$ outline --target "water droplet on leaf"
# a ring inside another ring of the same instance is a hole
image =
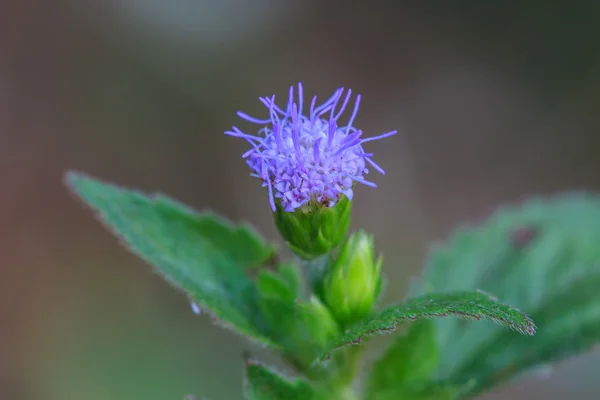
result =
[[[201,314],[201,310],[198,304],[192,300],[190,300],[190,304],[192,311],[195,315],[199,315]]]

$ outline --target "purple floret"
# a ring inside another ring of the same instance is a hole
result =
[[[361,144],[395,135],[397,131],[391,131],[371,138],[362,138],[362,131],[352,126],[358,111],[361,97],[357,94],[348,124],[342,127],[338,126],[338,120],[348,104],[352,93],[350,89],[344,95],[344,88],[337,89],[331,97],[321,105],[316,106],[316,96],[313,96],[307,116],[303,115],[303,87],[298,83],[298,102],[294,102],[294,86],[290,86],[288,103],[285,110],[275,105],[275,96],[258,98],[269,109],[270,119],[258,119],[241,112],[236,114],[244,120],[264,126],[258,131],[258,136],[245,133],[236,127],[224,133],[228,135],[246,139],[253,147],[242,156],[253,171],[252,176],[259,178],[263,181],[263,187],[268,187],[270,205],[273,211],[276,211],[275,198],[279,199],[284,210],[290,212],[312,201],[331,207],[337,203],[343,194],[352,200],[354,181],[373,187],[377,186],[363,177],[368,173],[367,163],[381,174],[385,174],[384,170],[371,159],[373,154],[364,152]]]

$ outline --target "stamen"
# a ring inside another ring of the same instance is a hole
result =
[[[368,181],[365,180],[356,176],[348,175],[351,179],[368,186],[376,188],[377,186],[375,183]]]
[[[331,120],[335,119],[333,118],[336,106],[339,101],[343,92],[344,88],[343,87],[339,89],[338,90],[337,92],[338,94],[331,108],[330,119]]]
[[[265,160],[267,159],[274,160],[285,160],[285,156],[281,155],[271,155],[263,153],[259,153],[254,156],[257,158]]]
[[[265,105],[269,104],[268,106],[272,123],[274,124],[276,123],[280,123],[280,119],[276,112],[275,98],[274,94],[270,99],[266,99]]]
[[[294,103],[294,86],[292,85],[289,90],[289,96],[288,100],[287,113],[289,114],[292,110],[292,106]]]
[[[273,126],[273,133],[277,148],[281,151],[286,151],[286,150],[283,144],[281,136],[280,126],[278,123],[274,123]]]
[[[336,120],[341,116],[345,109],[350,98],[352,92],[351,89],[348,89],[348,91],[343,103],[338,113],[335,117],[334,119]]]
[[[256,148],[252,148],[254,149],[251,149],[242,154],[242,158],[244,159],[246,158],[256,151],[258,150]]]
[[[270,119],[266,119],[264,120],[252,117],[242,112],[238,111],[236,114],[241,118],[249,122],[257,124],[265,124],[270,122],[271,121]]]
[[[267,180],[269,197],[269,201],[272,211],[275,212],[276,210],[275,202],[274,201],[273,190],[271,180],[267,175]]]
[[[350,136],[346,137],[343,144],[334,154],[334,156],[336,156],[340,154],[347,149],[356,145],[360,144],[360,136],[362,135],[362,131],[357,131],[356,133]]]
[[[310,107],[310,116],[311,126],[314,122],[314,107],[316,103],[317,97],[318,96],[313,96]]]
[[[361,131],[363,130],[358,130],[345,137],[340,143],[340,145],[344,145],[349,142],[351,141],[355,141],[361,137],[363,132]]]
[[[364,139],[360,142],[361,144],[364,143],[368,142],[385,138],[392,136],[396,134],[397,134],[397,130],[395,130],[377,136]]]
[[[260,143],[263,143],[263,139],[254,135],[250,135],[242,132],[236,127],[232,127],[233,131],[226,131],[224,132],[226,135],[236,137],[243,138],[251,140],[254,140]]]
[[[314,146],[313,153],[314,160],[316,164],[320,164],[320,145],[322,138],[323,137],[319,137],[315,142]]]
[[[303,88],[301,82],[299,82],[298,85],[298,112],[301,116],[302,115],[303,105]]]
[[[376,170],[383,175],[385,175],[386,174],[384,170],[377,164],[368,157],[364,157],[365,160]]]
[[[328,135],[327,133],[328,140],[327,145],[327,149],[330,149],[334,138],[337,127],[335,122],[334,120],[330,120],[328,124]]]
[[[337,89],[332,96],[321,105],[319,106],[315,109],[315,113],[319,113],[322,110],[326,108],[329,109],[329,108],[339,95],[339,91],[344,89]]]
[[[292,135],[292,140],[296,154],[297,161],[302,169],[303,164],[302,161],[302,157],[300,145],[300,141],[298,135],[298,115],[297,110],[295,102],[292,106],[292,125],[291,129]]]
[[[259,100],[268,108],[269,108],[273,107],[276,111],[284,116],[287,116],[287,113],[274,103],[274,99],[275,97],[274,94],[271,98],[263,97],[259,97]]]
[[[348,124],[346,128],[346,133],[347,135],[357,114],[360,103],[361,97],[360,93],[356,98],[354,108],[351,116],[349,120]]]

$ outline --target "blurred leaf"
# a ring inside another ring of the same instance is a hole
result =
[[[371,399],[376,400],[453,400],[458,399],[462,391],[462,387],[449,385],[448,386],[440,385],[439,386],[411,387],[411,386],[394,389],[392,389],[375,394]]]
[[[270,369],[251,360],[247,361],[245,391],[247,400],[324,400],[328,398],[307,382],[302,379],[288,380]]]
[[[507,333],[485,324],[468,324],[461,321],[436,321],[438,342],[442,351],[441,362],[438,373],[440,379],[461,383],[474,377],[477,383],[473,388],[472,394],[486,390],[536,365],[554,362],[587,350],[600,339],[600,198],[589,195],[571,194],[547,200],[537,199],[518,207],[505,208],[494,214],[483,226],[470,230],[459,230],[447,245],[432,252],[421,285],[413,288],[413,293],[444,290],[469,290],[480,288],[496,294],[504,301],[514,305],[529,314],[538,326],[538,333],[534,340]]]
[[[279,275],[272,271],[267,270],[263,270],[259,272],[257,280],[258,289],[262,296],[275,297],[287,302],[293,302],[296,298],[294,291],[289,287],[288,282]]]
[[[292,294],[294,298],[298,298],[301,294],[303,289],[303,279],[298,268],[292,264],[283,264],[279,266],[279,275],[282,280],[285,281],[287,286]]]
[[[257,284],[261,297],[268,297],[277,298],[288,303],[294,303],[301,296],[302,286],[302,277],[298,268],[292,264],[282,264],[277,267],[277,270],[271,270],[263,269],[258,272]]]
[[[377,334],[388,333],[395,330],[398,323],[438,317],[454,316],[466,319],[481,319],[485,318],[507,326],[523,334],[530,335],[534,334],[535,328],[532,321],[525,315],[515,309],[500,303],[484,292],[470,292],[433,293],[410,299],[401,304],[391,306],[379,312],[373,314],[348,328],[339,338],[331,344],[327,352],[349,344],[359,344],[363,338]]]
[[[382,357],[374,363],[368,378],[367,391],[370,395],[369,400],[378,398],[377,394],[384,392],[397,390],[411,384],[420,383],[430,380],[439,362],[439,352],[435,335],[435,328],[431,320],[422,320],[417,322],[406,325],[406,332],[396,338],[393,344],[387,349]]]
[[[208,213],[200,213],[160,194],[149,197],[143,193],[121,188],[72,172],[67,175],[67,183],[75,193],[97,212],[102,222],[118,236],[129,249],[151,264],[173,285],[183,290],[202,308],[213,314],[220,323],[265,344],[271,344],[264,334],[268,330],[258,305],[258,291],[245,270],[269,263],[274,255],[274,250],[249,226],[236,226],[221,217]]]

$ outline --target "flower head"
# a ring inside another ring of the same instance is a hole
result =
[[[352,125],[357,114],[361,97],[356,95],[353,110],[347,125],[339,126],[338,121],[348,104],[352,93],[350,89],[344,94],[344,88],[337,89],[329,99],[320,105],[316,106],[317,96],[312,98],[307,115],[303,115],[303,89],[300,82],[297,87],[298,91],[298,101],[294,95],[294,86],[290,86],[288,102],[284,110],[275,104],[275,96],[259,98],[269,111],[269,119],[258,119],[241,112],[236,114],[244,120],[263,126],[256,135],[245,133],[236,127],[224,133],[228,135],[246,139],[253,147],[242,156],[253,171],[252,176],[260,178],[268,189],[271,208],[276,211],[275,199],[279,199],[284,210],[291,212],[311,202],[332,208],[344,196],[351,200],[353,195],[353,186],[355,182],[376,188],[374,183],[366,180],[364,176],[368,173],[367,164],[384,175],[385,171],[371,159],[374,154],[363,151],[362,144],[397,134],[395,130],[371,138],[362,138],[363,132]]]

